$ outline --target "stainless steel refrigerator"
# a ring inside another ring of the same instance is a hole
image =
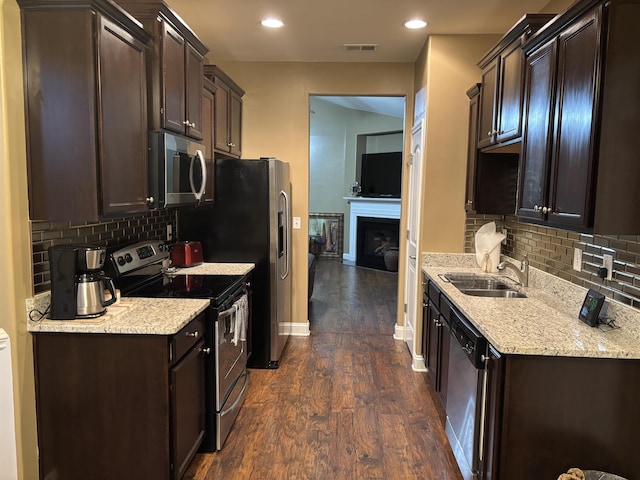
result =
[[[251,321],[247,347],[249,352],[248,366],[255,368],[277,368],[282,352],[291,333],[291,236],[290,177],[288,164],[273,158],[264,158],[255,160],[237,159],[215,159],[214,205],[180,210],[178,214],[178,235],[180,240],[196,240],[202,243],[205,262],[248,262],[255,263],[251,284]]]

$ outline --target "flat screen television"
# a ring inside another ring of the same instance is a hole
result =
[[[361,195],[365,197],[376,197],[401,198],[402,168],[402,152],[389,152],[387,153],[379,153],[363,154],[362,157],[360,181],[361,191]]]

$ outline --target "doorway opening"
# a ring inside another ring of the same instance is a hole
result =
[[[382,204],[384,209],[396,202],[399,217],[401,194],[396,184],[401,181],[402,159],[404,154],[406,97],[402,96],[343,96],[311,95],[309,102],[310,115],[309,160],[309,220],[319,217],[337,218],[339,243],[342,247],[342,256],[336,257],[335,252],[319,252],[316,243],[317,231],[309,232],[310,242],[318,258],[328,257],[350,265],[356,265],[357,216],[353,215],[352,208],[355,202]],[[398,178],[394,177],[395,161],[399,166]],[[310,227],[319,228],[317,222],[310,222]],[[390,218],[388,214],[381,214],[382,218]],[[368,217],[378,217],[367,212]]]

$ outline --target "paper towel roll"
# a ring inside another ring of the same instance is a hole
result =
[[[479,266],[483,272],[497,272],[497,266],[500,262],[501,247],[501,243],[506,237],[504,234],[496,232],[496,227],[495,222],[490,222],[480,227],[476,234],[475,239],[476,259]]]

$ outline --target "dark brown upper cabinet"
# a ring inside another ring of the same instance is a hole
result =
[[[147,69],[149,80],[149,130],[167,130],[199,140],[203,138],[202,98],[203,82],[203,61],[208,49],[174,11],[163,2],[139,2],[127,0],[118,3],[132,15],[141,22],[147,32],[152,35],[153,49],[147,60]]]
[[[204,202],[209,203],[215,201],[214,190],[215,183],[214,150],[213,144],[214,132],[214,97],[218,88],[208,79],[204,77],[204,87],[202,97],[203,131],[203,137],[202,142],[205,148],[205,160],[207,164],[207,182],[205,187]]]
[[[478,122],[479,110],[479,98],[482,88],[482,84],[474,84],[466,93],[469,98],[469,125],[467,163],[467,177],[465,210],[470,213],[485,214],[514,214],[516,206],[516,193],[518,174],[519,149],[515,150],[509,147],[501,148],[497,154],[495,150],[484,152],[477,149]]]
[[[22,24],[30,210],[31,220],[68,221],[93,221],[147,210],[147,103],[145,53],[150,37],[133,18],[108,0],[73,0],[52,2],[41,0],[19,0]]]
[[[502,145],[519,140],[521,136],[521,123],[523,80],[523,53],[521,48],[524,41],[552,19],[555,15],[547,14],[529,14],[522,17],[477,64],[482,70],[481,82],[482,86],[480,101],[480,111],[478,125],[478,148],[488,148],[498,145]]]
[[[242,88],[219,68],[214,65],[204,65],[205,76],[213,82],[217,88],[214,99],[214,151],[224,156],[240,158],[241,154],[242,97],[245,93]]]
[[[524,126],[518,202],[518,214],[521,218],[579,231],[620,235],[640,235],[640,218],[635,207],[640,201],[640,163],[636,160],[640,147],[640,108],[640,66],[625,59],[633,58],[640,47],[634,19],[640,18],[640,1],[603,1],[587,0],[575,4],[525,45],[526,63],[526,80],[524,110]]]

